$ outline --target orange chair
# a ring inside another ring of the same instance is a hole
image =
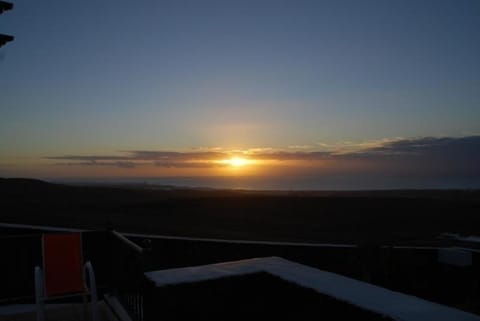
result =
[[[92,321],[98,320],[97,301],[97,295],[94,271],[89,261],[83,266],[82,236],[81,233],[52,233],[50,234],[44,234],[42,238],[43,266],[43,270],[39,266],[35,267],[35,286],[37,310],[37,321],[45,321],[45,310],[44,305],[47,300],[71,297],[76,296],[84,296],[84,303],[89,294],[91,298]],[[85,281],[87,277],[88,273],[88,287]]]

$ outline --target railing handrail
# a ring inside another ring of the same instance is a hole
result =
[[[112,234],[122,241],[132,249],[141,254],[143,254],[144,250],[142,247],[130,240],[126,237],[118,232],[114,230],[112,230]]]

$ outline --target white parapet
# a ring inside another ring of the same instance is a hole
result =
[[[204,281],[238,275],[242,275],[260,272],[266,272],[285,280],[306,288],[310,288],[320,293],[376,313],[387,316],[395,320],[410,321],[424,321],[428,320],[443,321],[480,321],[480,316],[415,297],[401,293],[333,273],[324,271],[277,257],[266,257],[199,266],[162,270],[158,271],[146,272],[145,276],[159,287],[167,285]]]

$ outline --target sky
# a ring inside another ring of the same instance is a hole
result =
[[[114,1],[14,0],[14,9],[0,15],[0,32],[15,35],[15,40],[0,49],[0,177],[70,178],[173,177],[268,177],[275,188],[287,188],[281,179],[288,179],[288,188],[443,188],[480,187],[480,61],[480,2],[476,0],[367,0],[363,1],[349,0],[170,0]]]

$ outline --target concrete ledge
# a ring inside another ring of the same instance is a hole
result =
[[[480,316],[415,297],[336,274],[324,271],[300,264],[278,257],[267,257],[198,266],[148,272],[144,275],[159,287],[170,285],[195,282],[260,272],[266,272],[303,287],[310,288],[320,293],[376,313],[387,316],[395,320],[408,321],[423,321],[427,320],[446,321],[480,321]]]

